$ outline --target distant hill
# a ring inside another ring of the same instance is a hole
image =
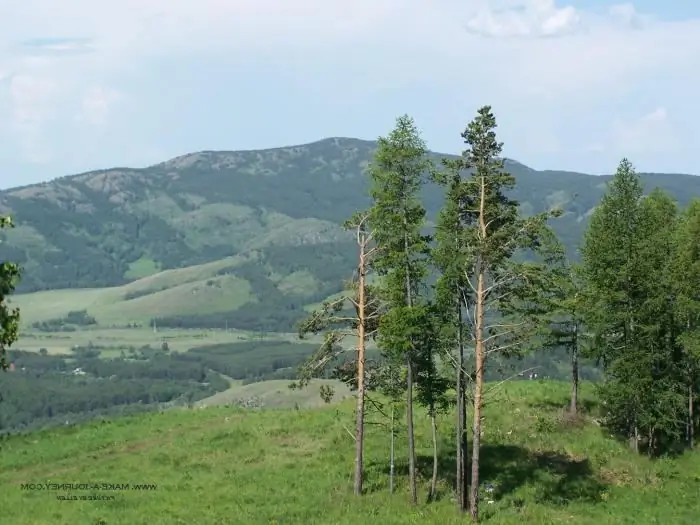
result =
[[[293,313],[282,318],[297,316],[301,308],[339,290],[339,283],[354,268],[352,240],[339,226],[353,211],[368,206],[368,182],[364,172],[376,143],[348,138],[332,138],[305,145],[255,151],[191,153],[144,169],[115,168],[59,178],[50,182],[12,189],[0,193],[0,212],[12,214],[18,227],[1,238],[0,258],[19,261],[25,269],[19,292],[64,289],[116,287],[148,276],[150,282],[165,270],[206,265],[198,290],[181,288],[194,279],[143,288],[144,281],[137,286],[143,298],[120,296],[124,299],[147,303],[146,295],[179,286],[181,290],[149,300],[161,304],[195,295],[208,286],[220,305],[201,309],[197,300],[179,313],[187,315],[232,311],[249,301],[246,310],[256,317],[271,306]],[[553,225],[573,253],[590,214],[603,192],[609,177],[557,171],[536,171],[512,160],[506,165],[517,179],[516,197],[524,214],[536,213],[559,205],[566,213]],[[659,185],[684,204],[693,195],[700,194],[700,176],[648,174],[643,176],[648,190]],[[442,202],[440,188],[427,185],[424,196],[430,217],[434,217]],[[215,272],[206,264],[237,257],[230,265],[217,263]],[[238,292],[217,292],[235,284]]]

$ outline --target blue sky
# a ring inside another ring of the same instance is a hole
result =
[[[564,169],[598,173],[611,172],[625,155],[642,171],[700,173],[700,100],[696,94],[700,78],[700,2],[685,0],[620,3],[595,0],[317,0],[118,0],[28,0],[0,2],[0,188],[21,185],[88,170],[116,166],[140,167],[200,149],[251,149],[303,143],[334,135],[373,139],[390,131],[397,115],[412,114],[432,150],[455,153],[462,149],[460,134],[481,104],[493,105],[506,155],[538,169]]]

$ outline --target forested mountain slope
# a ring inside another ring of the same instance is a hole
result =
[[[65,177],[48,182],[0,192],[0,211],[12,214],[18,227],[3,235],[0,258],[21,262],[25,272],[18,292],[57,289],[117,286],[170,269],[199,265],[238,255],[236,274],[244,272],[255,296],[284,296],[302,305],[335,291],[354,266],[352,240],[339,226],[351,213],[368,205],[368,182],[364,172],[376,143],[348,138],[332,138],[305,145],[257,151],[192,153],[144,169],[116,168]],[[609,178],[562,171],[536,171],[512,160],[506,165],[518,180],[514,194],[524,213],[535,213],[558,205],[566,212],[553,225],[573,252],[592,209],[598,201]],[[648,191],[660,185],[684,205],[690,196],[700,194],[700,177],[687,175],[643,174]],[[432,218],[441,205],[440,189],[429,184],[425,189],[425,203]],[[214,277],[227,275],[223,266]]]

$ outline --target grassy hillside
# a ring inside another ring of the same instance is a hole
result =
[[[64,317],[71,311],[85,310],[98,321],[100,325],[124,326],[132,323],[148,325],[151,318],[163,315],[208,313],[236,309],[252,299],[250,282],[232,275],[217,275],[220,270],[239,266],[248,260],[243,257],[230,257],[206,264],[160,272],[121,286],[104,288],[51,290],[13,296],[11,302],[20,307],[22,314],[22,325],[27,326],[35,323]]]
[[[337,380],[317,380],[312,380],[308,388],[300,389],[289,389],[290,380],[274,380],[262,381],[243,385],[240,381],[233,381],[229,389],[197,402],[196,406],[201,408],[225,405],[234,405],[251,406],[255,408],[276,409],[307,408],[315,408],[324,404],[319,394],[319,386],[324,385],[331,386],[335,392],[333,402],[342,401],[353,395],[346,384]]]
[[[388,440],[387,430],[379,425],[367,425],[367,493],[361,500],[352,496],[353,443],[346,430],[352,420],[352,402],[346,401],[339,409],[248,411],[226,408],[166,411],[9,438],[3,442],[0,457],[0,481],[4,487],[0,497],[4,521],[15,525],[106,524],[111,525],[315,524],[462,524],[466,518],[456,516],[451,496],[452,450],[441,448],[441,498],[437,503],[409,508],[404,476],[405,437],[399,434],[397,455],[400,478],[396,494],[387,494]],[[492,399],[486,413],[481,479],[495,486],[493,493],[484,492],[484,517],[492,524],[557,523],[636,525],[671,523],[680,525],[697,523],[700,458],[698,453],[654,462],[631,454],[623,445],[609,438],[589,419],[577,425],[564,422],[557,407],[566,403],[567,385],[547,382],[511,382]],[[120,483],[157,485],[149,490],[41,490],[44,483]],[[427,418],[419,418],[418,447],[422,498],[426,492],[429,469],[430,438]],[[71,494],[79,497],[94,494],[109,500],[95,501],[61,501],[57,498]],[[453,431],[452,419],[441,419],[440,430],[445,436]],[[20,488],[23,483],[37,484],[32,490]],[[376,422],[382,421],[377,413],[369,417]]]
[[[265,253],[256,250],[198,265],[162,271],[119,286],[100,288],[81,288],[41,291],[15,295],[10,301],[22,311],[21,322],[23,329],[37,328],[35,324],[48,324],[38,330],[61,330],[72,323],[67,318],[71,312],[86,311],[100,328],[118,328],[138,326],[152,326],[154,318],[157,326],[175,328],[233,328],[282,332],[294,330],[295,324],[304,314],[304,307],[322,300],[342,287],[341,277],[347,277],[353,269],[352,256],[342,253],[343,243],[324,245],[306,250],[290,249],[284,254],[272,249]]]

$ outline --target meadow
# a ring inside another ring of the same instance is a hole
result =
[[[235,267],[248,261],[246,257],[237,256],[224,258],[210,263],[163,271],[144,277],[121,286],[101,288],[66,289],[42,291],[16,295],[11,298],[12,305],[20,307],[22,328],[26,328],[35,323],[63,317],[72,311],[86,310],[102,326],[148,325],[151,318],[157,316],[201,314],[236,309],[251,300],[249,283],[232,275],[216,275],[222,269]]]
[[[160,346],[165,340],[172,352],[185,352],[194,347],[257,340],[271,340],[294,341],[298,340],[297,334],[271,334],[231,329],[227,330],[201,329],[180,329],[158,328],[154,330],[148,327],[126,328],[105,328],[97,327],[93,329],[82,329],[71,332],[44,332],[27,330],[20,333],[20,338],[12,347],[29,351],[38,351],[42,348],[46,348],[49,354],[69,354],[74,347],[87,347],[90,343],[103,348],[103,357],[117,357],[121,349],[133,346],[137,348],[149,345],[155,348]]]
[[[174,409],[5,438],[0,453],[0,505],[3,510],[3,522],[15,525],[155,525],[356,524],[360,523],[403,524],[415,523],[448,525],[466,522],[467,518],[457,514],[452,498],[453,448],[441,442],[440,499],[432,504],[424,504],[431,462],[429,420],[419,416],[417,441],[421,503],[410,509],[405,481],[405,436],[401,430],[397,436],[397,486],[394,495],[388,493],[389,437],[386,417],[370,412],[366,434],[366,494],[360,498],[352,496],[353,439],[351,435],[353,403],[349,398],[337,405],[311,409],[244,410],[227,406],[201,409]],[[518,381],[493,389],[486,408],[482,454],[482,481],[494,491],[483,491],[483,519],[493,524],[695,524],[700,507],[700,452],[687,453],[681,457],[652,460],[631,453],[625,445],[604,434],[593,418],[596,411],[591,384],[583,384],[583,402],[587,414],[580,420],[565,419],[560,408],[567,403],[568,384],[549,381]],[[41,490],[45,483],[154,484],[155,488],[136,490],[73,490],[76,497],[95,494],[108,500],[58,500],[67,490]],[[440,417],[439,430],[447,443],[455,430],[451,413]],[[37,484],[33,489],[21,489],[23,483]]]

